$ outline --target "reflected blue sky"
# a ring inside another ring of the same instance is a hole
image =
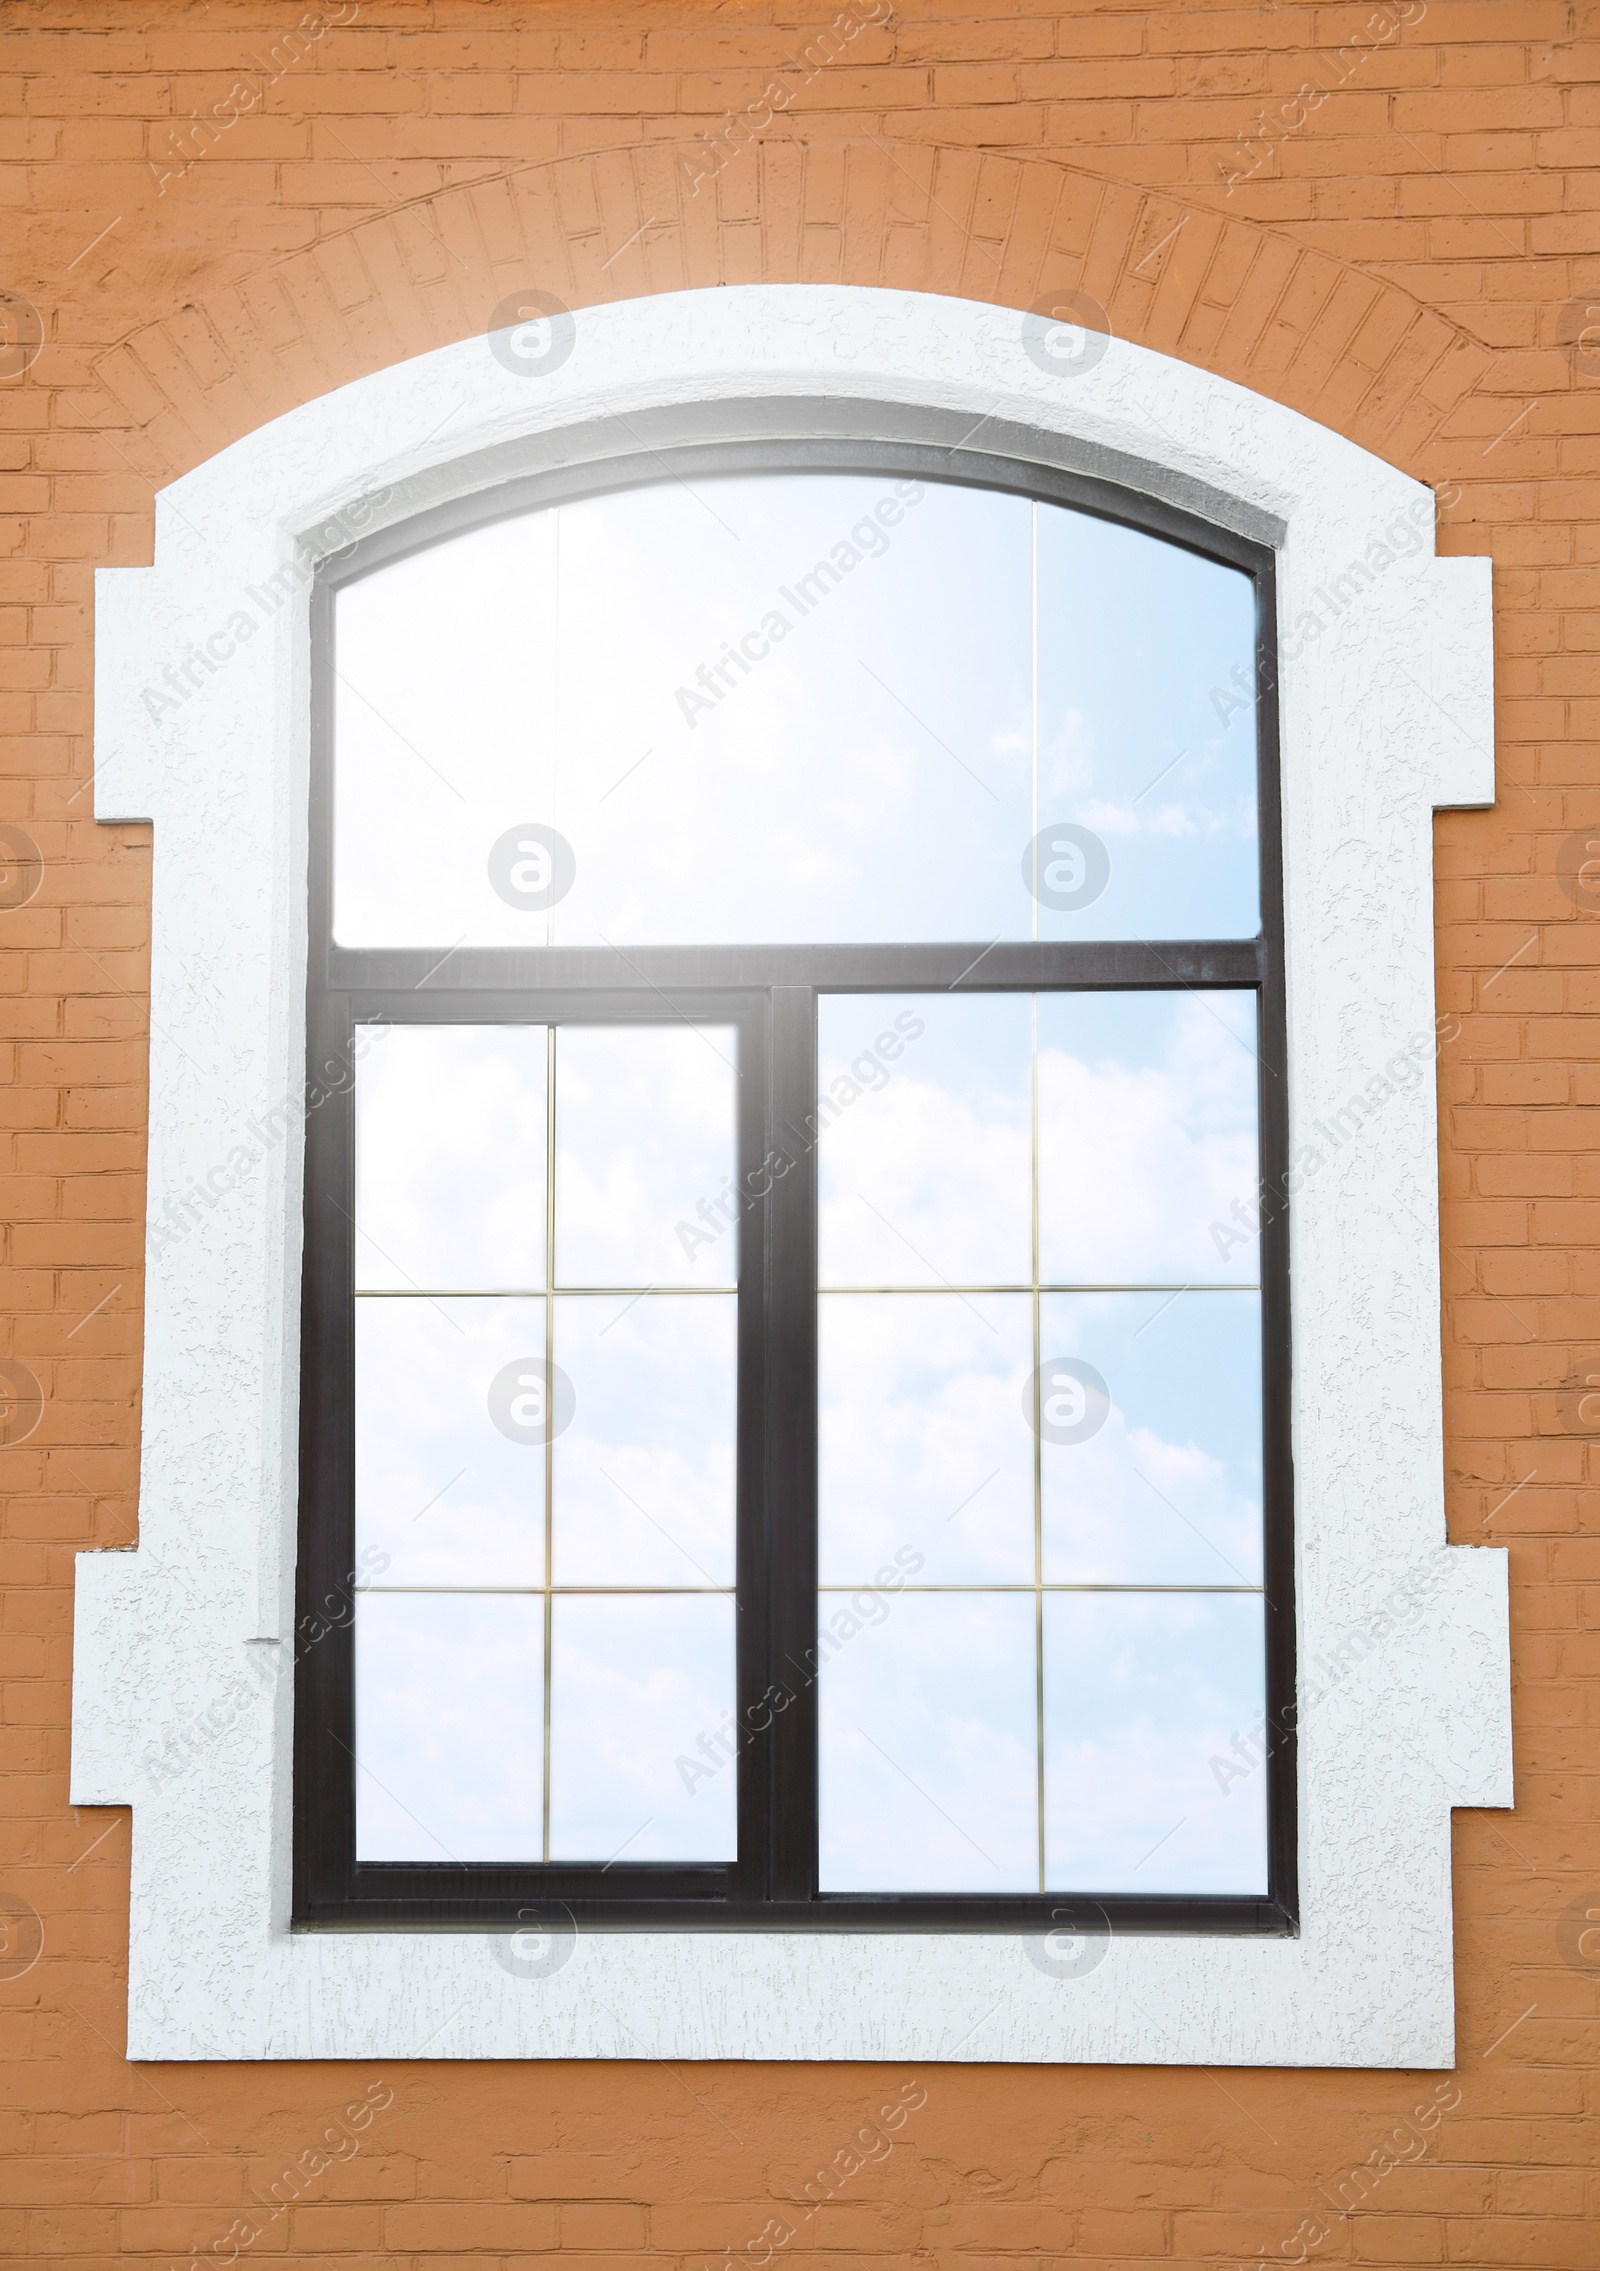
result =
[[[822,1286],[925,1285],[919,1293],[823,1291],[819,1297],[819,1553],[822,1585],[871,1587],[895,1558],[911,1586],[1017,1585],[1023,1593],[825,1590],[820,1596],[824,1879],[835,1890],[1037,1889],[1041,1743],[1051,1888],[1081,1891],[1256,1891],[1265,1885],[1265,1778],[1226,1808],[1209,1760],[1252,1722],[1263,1694],[1260,1302],[1255,1241],[1238,1234],[1258,1184],[1255,995],[1176,990],[1132,993],[833,996],[819,1001],[819,1237]],[[1032,1366],[1084,1361],[1106,1382],[1104,1422],[1080,1440],[1038,1444],[1038,1572],[1043,1586],[1238,1587],[1237,1593],[1045,1593],[1037,1604]],[[1037,1164],[1039,1282],[1147,1289],[1038,1294],[1035,1346],[1032,1186]],[[897,1058],[877,1046],[909,1016],[922,1029]],[[1045,1720],[1037,1723],[1038,1616],[1043,1615]]]
[[[1230,1292],[1045,1295],[1040,1300],[1041,1359],[1085,1357],[1106,1380],[1111,1410],[1098,1432],[1083,1442],[1041,1446],[1043,1572],[1046,1581],[1260,1584],[1262,1572],[1259,1296]]]
[[[1092,829],[1110,851],[1111,880],[1096,902],[1067,915],[1040,909],[1040,937],[1248,936],[1257,928],[1253,706],[1224,710],[1253,684],[1253,592],[1247,577],[1154,537],[1016,496],[895,476],[771,474],[651,484],[474,530],[345,586],[337,597],[335,933],[348,944],[692,943],[1027,938],[1036,934],[1022,857],[1039,824],[1064,819]],[[575,849],[577,882],[552,909],[508,906],[488,880],[489,848],[527,821],[557,828]]]
[[[630,1598],[560,1595],[554,1600],[550,1758],[550,1857],[575,1861],[728,1860],[737,1853],[735,1770],[696,1774],[685,1769],[715,1763],[719,1755],[713,1738],[733,1720],[735,1604],[726,1596]]]
[[[934,1295],[824,1295],[819,1306],[819,1559],[822,1584],[866,1584],[906,1546],[922,1557],[917,1582],[1032,1582],[1034,1573],[1033,1440],[1024,1415],[1024,1391],[1033,1366],[1031,1301],[1028,1295]]]
[[[731,1294],[696,1297],[658,1294],[643,1300],[561,1297],[555,1301],[554,1354],[575,1390],[575,1419],[554,1443],[553,1577],[557,1584],[730,1586],[734,1580],[734,1510],[736,1297]]]
[[[882,1602],[883,1619],[849,1635],[820,1669],[820,1884],[824,1890],[1027,1891],[1038,1885],[1033,1597],[1029,1596],[906,1594]]]
[[[547,1029],[542,1026],[413,1024],[376,1029],[356,1074],[356,1282],[359,1287],[490,1291],[544,1285]]]
[[[545,1461],[541,1447],[511,1440],[496,1427],[487,1408],[490,1383],[515,1359],[530,1358],[535,1375],[542,1375],[546,1309],[542,1300],[500,1299],[436,1301],[399,1296],[356,1301],[356,1537],[358,1553],[371,1547],[389,1555],[383,1581],[392,1584],[541,1584],[544,1576]]]
[[[1183,1283],[1251,1285],[1259,1280],[1259,1258],[1254,1224],[1258,1186],[1256,1015],[1255,994],[1210,991],[1062,993],[1038,995],[1040,1277],[1044,1283]]]
[[[1239,1765],[1233,1739],[1259,1726],[1265,1691],[1263,1605],[1257,1597],[1073,1595],[1045,1597],[1046,1873],[1049,1887],[1094,1892],[1264,1893],[1267,1887],[1265,1771],[1236,1780],[1213,1769],[1213,1758]]]
[[[1030,1003],[1027,995],[937,995],[824,995],[818,1002],[819,1115],[825,1122],[818,1145],[819,1267],[824,1286],[1028,1282],[1031,1275]],[[876,1037],[898,1032],[907,1037],[901,1058],[888,1062]]]
[[[543,1838],[543,1603],[537,1596],[360,1595],[355,1616],[357,1857],[367,1861],[527,1861],[541,1858]]]
[[[545,1809],[544,1597],[495,1589],[545,1585],[547,1445],[505,1432],[507,1369],[544,1399],[547,1317],[564,1423],[551,1447],[553,1575],[563,1585],[731,1587],[734,1574],[735,1295],[660,1291],[678,1279],[704,1288],[731,1284],[738,1269],[738,1224],[717,1210],[735,1167],[737,1047],[732,1029],[675,1023],[557,1030],[553,1185],[546,1173],[548,1031],[543,1027],[407,1026],[376,1039],[357,1074],[358,1194],[370,1286],[356,1301],[356,1541],[365,1577],[355,1679],[363,1751],[362,1852],[384,1858],[541,1858]],[[592,1599],[564,1594],[553,1605],[550,1810],[556,1853],[607,1860],[639,1831],[633,1858],[724,1858],[730,1850],[734,1776],[697,1807],[676,1761],[732,1705],[732,1599]],[[542,1285],[552,1189],[558,1282],[653,1287],[640,1298],[599,1294],[429,1298],[416,1285]],[[704,1254],[675,1235],[683,1219],[718,1226]]]
[[[1252,936],[1259,924],[1254,719],[1255,592],[1248,576],[1141,533],[1053,505],[1039,506],[1039,819],[1077,822],[1102,837],[1111,855],[1111,880],[1099,901],[1074,914],[1040,908],[1040,938],[1190,938]]]
[[[737,1035],[733,1029],[675,1022],[633,1026],[560,1026],[556,1035],[555,1280],[565,1286],[733,1285],[737,1282],[739,1230],[736,1207],[727,1202],[737,1171]]]

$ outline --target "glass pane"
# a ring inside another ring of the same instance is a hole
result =
[[[1044,1283],[1181,1284],[1258,1282],[1258,1198],[1256,1016],[1253,992],[1043,993],[1038,998],[1040,1274]]]
[[[1259,1585],[1262,1573],[1260,1302],[1254,1293],[1228,1292],[1050,1295],[1041,1297],[1040,1423],[1044,1581]]]
[[[556,515],[540,514],[489,525],[401,560],[340,589],[335,599],[335,937],[349,945],[546,942],[548,913],[531,912],[504,872],[491,873],[490,854],[509,829],[553,819]]]
[[[554,1355],[573,1388],[574,1419],[554,1444],[553,1573],[558,1584],[733,1585],[735,1533],[736,1295],[562,1298],[556,1300]]]
[[[733,1286],[738,1272],[736,1075],[738,1034],[730,1027],[671,1024],[625,1027],[560,1027],[556,1039],[556,1280],[564,1286]]]
[[[539,1596],[424,1596],[364,1593],[357,1600],[355,1622],[357,1858],[364,1861],[539,1861],[543,1851],[543,1602]]]
[[[393,1584],[541,1584],[544,1576],[544,1501],[545,1310],[543,1301],[514,1299],[437,1301],[405,1296],[361,1298],[356,1304],[356,1535],[358,1552],[387,1555],[383,1578]]]
[[[1253,588],[1247,576],[1152,536],[1015,496],[891,475],[775,474],[664,480],[473,530],[349,584],[336,596],[336,935],[348,944],[666,943],[1252,935],[1257,925]]]
[[[1033,1440],[1024,1405],[1033,1364],[1031,1303],[1028,1295],[939,1295],[825,1295],[820,1302],[820,1570],[826,1585],[1034,1581]]]
[[[752,476],[660,484],[561,511],[562,821],[576,848],[577,882],[555,913],[559,939],[649,941],[988,938],[1017,917],[1017,864],[1031,818],[1031,507],[1020,498],[884,475]],[[626,667],[619,667],[618,624],[627,624]]]
[[[735,1605],[730,1596],[606,1597],[565,1595],[554,1600],[550,1754],[550,1850],[552,1858],[579,1861],[728,1860],[736,1856],[736,1770],[733,1759]]]
[[[1035,1602],[1032,1594],[865,1594],[820,1604],[820,1883],[824,1890],[1008,1892],[1038,1890]]]
[[[1255,596],[1248,576],[1150,536],[1053,505],[1038,510],[1040,939],[1253,937],[1259,927],[1256,788]]]
[[[369,1048],[356,1076],[356,1278],[361,1287],[470,1291],[544,1286],[547,1033],[543,1026],[371,1026]]]
[[[1046,1870],[1049,1887],[1088,1893],[1263,1893],[1267,1890],[1266,1791],[1259,1736],[1264,1720],[1264,1611],[1259,1597],[1071,1595],[1045,1598]]]
[[[818,1000],[819,1239],[821,1283],[833,1286],[987,1285],[1031,1282],[1031,1008],[1027,995],[995,994],[954,997],[947,995],[826,995]]]

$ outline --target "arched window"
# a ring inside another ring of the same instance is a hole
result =
[[[354,1600],[300,1666],[295,1909],[302,1921],[509,1917],[560,1901],[582,1921],[1000,1924],[1059,1918],[1282,1932],[1295,1923],[1284,1047],[1271,553],[1249,540],[1084,476],[925,446],[800,441],[659,451],[502,487],[372,537],[322,570],[315,602],[309,1048],[334,1094],[307,1122],[301,1598]]]

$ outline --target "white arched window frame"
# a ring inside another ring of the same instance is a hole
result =
[[[391,2056],[872,2057],[1426,2066],[1453,2057],[1450,1808],[1511,1803],[1505,1556],[1445,1544],[1440,1407],[1431,811],[1493,801],[1489,565],[1433,558],[1430,493],[1307,419],[1179,362],[1118,342],[1073,377],[1037,367],[1019,315],[974,303],[840,287],[747,287],[583,311],[570,356],[544,377],[514,370],[474,339],[377,374],[271,423],[161,493],[154,566],[98,578],[96,817],[155,825],[150,1137],[141,1545],[78,1559],[72,1798],[134,1807],[129,2054],[145,2058]],[[508,478],[682,433],[736,400],[750,438],[794,431],[797,402],[820,434],[987,450],[1101,477],[1273,546],[1277,555],[1292,1226],[1300,1930],[1292,1939],[1113,1935],[1091,1961],[1015,1933],[594,1931],[536,1961],[485,1933],[290,1929],[293,1612],[304,1071],[310,588],[316,563],[375,528]]]

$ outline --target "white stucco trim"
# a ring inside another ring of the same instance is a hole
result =
[[[1502,1552],[1447,1546],[1443,1511],[1435,1083],[1426,1076],[1384,1102],[1377,1136],[1344,1144],[1296,1195],[1293,1266],[1300,1665],[1328,1691],[1300,1724],[1302,1934],[1295,1940],[1123,1937],[1081,1978],[1047,1976],[1015,1935],[588,1933],[548,1979],[515,1977],[480,1933],[288,1931],[290,1683],[274,1671],[289,1652],[296,1481],[300,1146],[281,1144],[148,1266],[139,1548],[78,1556],[72,1800],[133,1806],[128,2052],[135,2059],[505,2057],[857,2058],[1427,2067],[1453,2059],[1450,1808],[1512,1803],[1506,1568]],[[590,421],[671,406],[729,397],[814,397],[829,424],[873,404],[958,415],[978,449],[1009,427],[1061,438],[1086,463],[1120,452],[1167,494],[1221,493],[1245,523],[1281,523],[1282,712],[1292,1150],[1434,1022],[1431,811],[1493,801],[1489,562],[1433,559],[1430,492],[1310,420],[1189,365],[1119,341],[1079,377],[1046,376],[1025,355],[1020,317],[988,305],[888,290],[767,285],[669,295],[581,312],[571,357],[548,378],[513,375],[475,338],[385,370],[271,422],[160,493],[154,566],[97,576],[96,817],[154,822],[149,1220],[238,1151],[259,1115],[303,1090],[306,558],[355,534],[348,508],[378,491],[390,517]],[[1389,565],[1375,546],[1404,522],[1421,542]]]

